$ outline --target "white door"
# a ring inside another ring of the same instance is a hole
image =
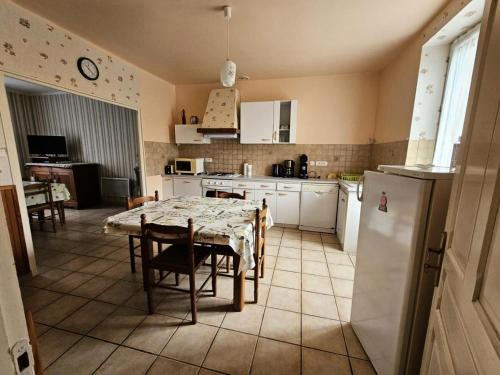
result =
[[[276,223],[284,224],[299,225],[300,200],[300,192],[289,192],[277,191],[277,211],[275,219]]]
[[[240,108],[241,131],[240,138],[240,143],[245,144],[268,144],[273,143],[273,133],[274,111],[274,102],[270,101],[271,102],[242,102]]]
[[[344,191],[340,190],[339,191],[338,211],[337,216],[337,226],[336,224],[337,236],[340,243],[343,244],[345,235],[345,229],[347,214],[346,216],[347,208],[347,202],[348,196]]]
[[[462,152],[459,158],[458,173],[455,177],[447,220],[448,240],[439,285],[434,295],[421,370],[421,374],[429,375],[440,374],[500,374],[500,218],[498,213],[500,197],[500,75],[498,69],[500,65],[500,13],[498,4],[494,1],[487,1],[482,25],[475,70],[463,133]]]
[[[201,179],[181,178],[174,178],[174,194],[177,196],[201,196],[202,192]]]
[[[266,203],[268,206],[271,213],[271,217],[275,220],[277,216],[276,197],[276,191],[272,190],[255,190],[254,193],[254,197],[256,201],[261,201],[266,198]]]

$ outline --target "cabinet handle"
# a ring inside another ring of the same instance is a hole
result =
[[[261,139],[261,141],[265,142],[270,141],[272,140],[268,139]]]
[[[340,199],[342,200],[340,201],[345,202],[345,199],[343,198]]]
[[[245,185],[243,184],[238,184],[238,187],[245,187]]]
[[[273,140],[276,141],[276,136],[277,132],[275,130],[273,133]]]
[[[188,184],[192,182],[189,181],[183,181],[184,184]]]
[[[284,189],[291,189],[294,187],[288,186],[283,186]]]
[[[278,193],[279,196],[286,196],[289,194],[283,193]]]
[[[273,193],[265,193],[265,195],[269,196],[273,196],[275,194]]]
[[[268,188],[271,186],[265,185],[260,185],[261,188]]]
[[[194,139],[191,141],[196,142],[200,142],[202,141],[198,139]]]

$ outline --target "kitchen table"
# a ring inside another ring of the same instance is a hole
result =
[[[147,222],[163,225],[171,225],[187,227],[187,222],[189,218],[193,219],[195,243],[206,245],[215,245],[222,246],[233,252],[235,266],[233,303],[236,310],[241,311],[244,306],[244,290],[246,270],[251,269],[255,266],[254,257],[254,229],[255,211],[262,203],[248,200],[211,198],[192,196],[174,197],[165,200],[151,203],[110,217],[105,220],[104,232],[111,234],[139,235],[141,230],[140,223],[140,216],[145,213]],[[268,229],[273,225],[272,218],[268,211],[267,222]]]

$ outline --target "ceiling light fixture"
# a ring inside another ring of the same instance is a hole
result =
[[[231,19],[231,6],[224,6],[224,19],[226,20],[227,30],[227,50],[226,59],[221,67],[220,72],[220,78],[221,84],[225,87],[230,87],[234,86],[236,79],[236,64],[229,59],[229,23]]]

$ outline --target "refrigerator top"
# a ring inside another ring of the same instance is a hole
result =
[[[422,179],[437,180],[445,180],[452,179],[454,175],[455,170],[452,168],[432,166],[415,166],[393,165],[379,165],[377,170],[387,173],[416,178]]]

